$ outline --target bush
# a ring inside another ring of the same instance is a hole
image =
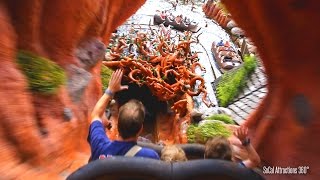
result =
[[[197,131],[196,129],[195,136],[196,142],[203,144],[205,144],[207,141],[209,139],[216,136],[222,136],[227,137],[231,136],[232,133],[221,123],[219,122],[210,122],[212,123],[207,123],[201,126],[198,126]]]
[[[191,143],[195,143],[196,141],[196,139],[195,134],[198,127],[198,126],[194,124],[190,124],[187,130],[187,134],[188,142]]]
[[[231,117],[225,114],[215,114],[206,118],[208,120],[218,120],[223,122],[227,124],[235,124],[235,123]]]
[[[46,58],[40,57],[30,52],[26,51],[19,51],[17,57],[17,61],[21,69],[24,73],[28,79],[29,89],[36,92],[47,94],[52,94],[56,92],[58,88],[66,82],[66,76],[64,70],[59,66],[55,63]]]
[[[232,133],[222,124],[224,123],[216,122],[210,122],[212,123],[207,123],[201,126],[194,125],[190,125],[188,128],[187,132],[188,142],[191,143],[198,143],[205,144],[208,139],[216,136],[220,136],[229,137]]]
[[[101,71],[101,78],[103,91],[105,91],[108,86],[109,82],[110,79],[113,71],[105,66],[103,65],[102,64]]]
[[[220,104],[220,106],[225,107],[236,98],[243,89],[245,85],[246,81],[254,71],[257,65],[256,60],[254,56],[247,56],[244,58],[244,62],[242,66],[232,71],[226,72],[226,73],[222,75],[221,80],[218,82],[216,90],[217,92],[217,98]]]

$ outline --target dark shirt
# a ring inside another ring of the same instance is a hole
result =
[[[91,149],[91,156],[90,161],[98,159],[100,155],[103,155],[107,157],[114,156],[124,156],[133,146],[137,144],[135,141],[130,142],[118,141],[110,141],[105,132],[103,125],[100,121],[95,121],[91,123],[89,130],[88,141],[90,145]],[[143,157],[155,159],[159,159],[158,155],[154,150],[146,148],[142,148],[135,156],[136,157]]]

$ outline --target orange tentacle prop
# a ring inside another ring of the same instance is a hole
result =
[[[141,86],[140,80],[135,79],[133,76],[137,74],[141,74],[141,71],[139,69],[135,69],[131,71],[128,76],[131,81],[134,82],[140,86]]]
[[[190,86],[195,86],[196,81],[199,80],[201,81],[201,84],[199,86],[197,91],[195,91],[195,92],[188,89],[187,92],[190,96],[197,96],[204,90],[202,89],[204,86],[204,80],[203,78],[198,76],[199,77],[194,77],[190,82]]]

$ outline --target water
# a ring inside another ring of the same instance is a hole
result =
[[[147,0],[145,4],[121,26],[117,29],[121,32],[128,32],[133,23],[135,28],[141,28],[146,30],[149,28],[148,24],[153,25],[153,16],[157,10],[162,11],[167,10],[171,11],[175,15],[180,15],[180,14],[198,22],[201,29],[196,33],[194,33],[194,36],[198,36],[200,33],[199,40],[200,44],[192,44],[192,51],[196,51],[199,52],[200,63],[206,68],[206,73],[202,73],[200,69],[197,69],[197,74],[201,74],[205,80],[205,84],[208,92],[208,97],[212,103],[217,104],[217,101],[211,83],[217,78],[221,75],[211,53],[211,46],[212,42],[216,42],[222,39],[224,40],[231,41],[229,35],[215,22],[213,20],[207,19],[202,11],[202,3],[197,3],[192,12],[191,10],[192,6],[179,4],[176,9],[176,11],[173,10],[173,6],[168,1],[162,0]],[[202,93],[198,97],[194,97],[195,108],[206,115],[209,115],[216,112],[216,107],[212,107],[208,108],[202,101]]]

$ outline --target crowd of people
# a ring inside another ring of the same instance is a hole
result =
[[[141,147],[137,145],[137,141],[143,129],[143,124],[145,116],[145,109],[142,103],[136,100],[130,100],[119,108],[118,113],[118,123],[117,127],[119,135],[116,140],[111,141],[106,134],[105,127],[109,125],[110,122],[105,119],[105,109],[110,103],[115,93],[128,88],[128,86],[122,86],[121,81],[123,74],[123,70],[116,70],[112,75],[107,89],[104,94],[99,100],[93,110],[91,116],[91,122],[89,130],[88,141],[91,148],[91,154],[90,161],[99,159],[103,159],[114,156],[141,157],[150,158],[159,160],[160,159],[166,162],[170,162],[187,161],[187,157],[184,151],[178,146],[174,145],[166,146],[162,149],[160,158],[157,152],[152,149]],[[260,160],[259,156],[251,144],[248,135],[248,129],[245,127],[239,127],[234,133],[233,138],[228,139],[224,137],[216,137],[209,139],[205,145],[204,159],[220,159],[234,162],[246,168],[254,168],[260,165]]]

